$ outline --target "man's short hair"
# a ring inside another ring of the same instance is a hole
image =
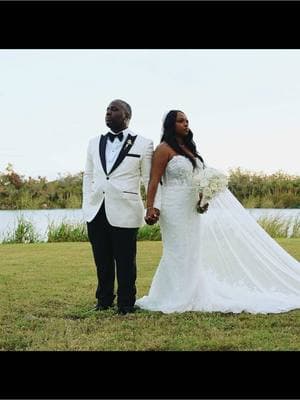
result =
[[[119,99],[117,99],[112,101],[117,102],[121,105],[121,106],[125,112],[127,118],[131,120],[132,112],[131,108],[129,104],[123,100]]]

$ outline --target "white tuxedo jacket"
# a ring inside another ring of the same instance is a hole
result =
[[[105,208],[107,219],[112,226],[127,228],[135,228],[143,225],[145,212],[140,192],[140,184],[142,180],[146,190],[148,186],[153,152],[153,142],[139,135],[135,135],[128,129],[128,135],[116,160],[111,170],[107,172],[105,154],[107,136],[98,136],[91,139],[88,144],[86,164],[83,179],[83,200],[82,207],[84,216],[87,222],[92,221],[98,212],[105,198]],[[160,188],[158,188],[154,206],[160,209]]]

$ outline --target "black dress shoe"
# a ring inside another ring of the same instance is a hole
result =
[[[97,303],[99,304],[96,304],[94,308],[93,307],[92,311],[102,311],[107,310],[112,307],[113,307],[113,305],[107,306],[108,305],[104,305]]]
[[[135,308],[134,307],[124,306],[122,307],[118,307],[118,309],[117,314],[121,315],[125,315],[129,313],[133,313],[135,312]]]

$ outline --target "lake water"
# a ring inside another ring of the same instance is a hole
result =
[[[41,240],[47,240],[47,236],[48,226],[52,223],[56,225],[61,223],[61,222],[76,223],[84,222],[83,214],[81,209],[54,209],[52,210],[16,210],[12,211],[0,210],[0,243],[10,232],[14,231],[18,223],[18,219],[22,217],[32,223]],[[300,209],[246,209],[256,220],[263,216],[269,217],[278,216],[282,218],[289,219],[300,218]]]

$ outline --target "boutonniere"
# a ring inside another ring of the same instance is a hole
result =
[[[130,139],[129,138],[126,142],[125,150],[129,145],[130,147],[132,144],[132,140]]]

